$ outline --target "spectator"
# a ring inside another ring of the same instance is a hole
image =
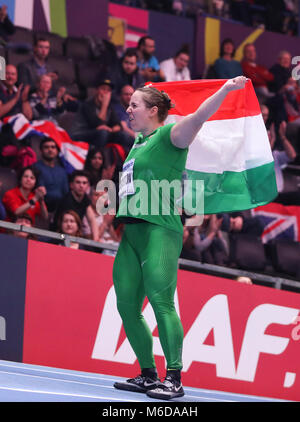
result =
[[[240,276],[236,278],[236,282],[237,280],[238,282],[250,285],[254,284],[253,283],[251,279],[251,278],[244,276]]]
[[[225,18],[229,18],[229,7],[228,0],[207,0],[205,1],[206,5],[206,8],[208,13],[212,15]]]
[[[161,69],[164,74],[166,81],[174,81],[189,80],[191,79],[190,72],[188,66],[189,61],[190,57],[188,46],[183,46],[175,55],[174,57],[163,61],[159,64]]]
[[[225,232],[236,233],[249,234],[260,238],[264,230],[264,226],[259,216],[251,217],[247,218],[242,215],[238,213],[233,213],[231,214],[222,214],[221,225],[221,230]]]
[[[279,194],[273,202],[278,202],[284,205],[300,205],[299,193],[296,189],[296,191],[284,192],[284,176],[282,171],[286,166],[290,162],[294,161],[297,155],[295,150],[289,141],[286,136],[286,129],[287,125],[285,121],[282,121],[279,128],[279,136],[283,150],[275,149],[273,144],[272,146],[272,137],[270,140],[274,162],[275,173],[276,177],[277,189]]]
[[[203,225],[196,227],[184,227],[183,247],[181,255],[182,258],[200,261],[218,265],[225,265],[228,259],[228,247],[227,242],[220,230],[220,227],[223,220],[215,215],[207,216],[204,217]]]
[[[293,125],[299,127],[300,123],[300,89],[298,84],[296,80],[292,76],[282,88],[281,91],[283,98],[287,121]]]
[[[76,170],[71,174],[70,181],[70,190],[62,199],[59,203],[55,213],[54,220],[54,226],[55,230],[57,230],[59,218],[64,211],[71,210],[75,211],[79,215],[81,222],[86,214],[87,219],[91,229],[93,240],[97,241],[99,237],[97,225],[93,211],[91,206],[91,202],[87,195],[88,190],[90,186],[89,181],[89,175],[86,171],[82,170]]]
[[[39,185],[45,187],[47,193],[45,197],[45,202],[50,213],[54,213],[60,200],[66,195],[69,190],[67,174],[65,170],[60,164],[58,157],[59,149],[55,141],[52,138],[46,137],[40,141],[41,159],[36,162],[33,167],[39,171]]]
[[[131,97],[134,91],[133,87],[129,85],[125,85],[121,90],[120,95],[119,102],[114,105],[114,109],[120,121],[123,131],[129,135],[132,139],[132,143],[134,141],[135,137],[135,133],[131,128],[130,122],[129,120],[129,116],[126,110],[129,106]]]
[[[77,213],[73,210],[66,210],[60,215],[58,223],[58,227],[57,232],[71,236],[78,237],[82,237],[82,222],[80,218]],[[67,246],[73,249],[85,249],[84,245],[77,242],[71,241],[66,243],[64,242],[64,246]],[[63,244],[59,241],[58,244]]]
[[[256,49],[255,45],[249,43],[244,46],[243,53],[243,59],[241,63],[243,74],[252,81],[255,90],[260,100],[260,101],[264,101],[273,96],[274,96],[274,93],[270,92],[268,88],[268,83],[274,81],[274,76],[269,70],[262,66],[256,63],[257,56]]]
[[[228,79],[233,78],[237,76],[242,75],[242,69],[240,63],[234,59],[235,53],[235,48],[232,39],[227,38],[221,43],[220,57],[216,60],[214,64],[214,68],[217,78],[224,79]]]
[[[139,39],[138,45],[138,51],[137,49],[138,57],[138,64],[140,71],[140,73],[145,81],[156,81],[154,82],[162,81],[165,79],[164,75],[160,67],[159,63],[157,59],[154,55],[155,49],[155,41],[152,37],[148,36],[144,36]]]
[[[71,131],[71,137],[75,140],[88,142],[91,145],[99,147],[103,147],[108,143],[116,143],[121,145],[128,150],[130,149],[133,143],[131,138],[122,129],[121,124],[116,114],[113,109],[111,102],[111,98],[113,85],[111,81],[107,79],[100,82],[95,95],[91,100],[84,102],[78,112],[77,118],[75,116],[73,127]]]
[[[291,76],[291,54],[287,51],[281,51],[278,56],[277,63],[275,63],[270,69],[270,71],[274,76],[273,82],[269,83],[270,90],[276,93],[279,92],[282,87],[287,84],[288,81]]]
[[[52,66],[48,58],[50,51],[50,43],[47,39],[43,38],[39,38],[35,41],[33,53],[33,57],[29,60],[25,62],[20,63],[18,67],[19,75],[19,83],[23,83],[25,85],[29,85],[32,92],[35,89],[38,83],[39,79],[42,75],[47,74],[55,81],[58,79],[58,75],[56,71]]]
[[[23,113],[28,120],[31,120],[32,116],[31,108],[28,101],[29,86],[25,86],[24,87],[22,83],[17,89],[16,84],[18,77],[17,68],[13,65],[8,64],[6,67],[6,79],[0,82],[0,118],[2,119],[6,117],[14,115],[18,113]]]
[[[97,211],[96,207],[97,203],[101,197],[104,197],[103,192],[97,192],[93,187],[90,194],[91,204],[92,210],[93,210],[98,227],[99,242],[109,245],[118,246],[121,239],[121,233],[117,231],[114,227],[115,215],[106,214],[101,216]],[[83,220],[83,233],[86,237],[91,238],[91,231],[87,221],[86,216]],[[109,252],[113,255],[115,254],[112,251]],[[106,201],[106,199],[103,200]]]
[[[196,249],[194,242],[194,235],[193,231],[191,227],[184,226],[183,233],[183,245],[182,250],[180,256],[183,259],[192,260],[201,262],[202,258],[202,256],[200,252]]]
[[[206,216],[203,223],[199,228],[194,230],[194,244],[196,248],[202,255],[202,260],[205,262],[217,265],[225,265],[228,259],[228,246],[226,241],[220,229],[222,223],[222,219],[217,217],[214,213],[214,215]]]
[[[282,120],[286,120],[287,118],[285,107],[285,101],[283,93],[284,91],[284,87],[288,82],[291,77],[291,54],[287,51],[281,51],[278,56],[277,62],[270,68],[270,72],[274,75],[274,79],[269,85],[270,90],[275,93],[275,96],[269,100],[267,104],[273,114],[276,128],[278,128]]]
[[[29,87],[21,85],[17,88],[16,86],[17,78],[17,70],[15,66],[11,65],[7,65],[5,71],[5,80],[0,81],[0,119],[12,116],[19,113],[23,113],[27,119],[31,119],[32,115],[31,109],[28,100]],[[36,161],[36,157],[34,152],[24,142],[22,146],[18,144],[15,136],[10,124],[3,124],[1,128],[1,164],[5,166],[10,166],[13,168],[19,169]]]
[[[13,34],[15,33],[15,29],[14,25],[9,18],[8,14],[7,13],[7,6],[3,4],[0,8],[0,43],[6,45],[7,45],[8,37]]]
[[[17,70],[15,66],[11,65],[7,65],[5,71],[6,75],[6,79],[0,82],[0,117],[1,119],[12,116],[19,113],[23,113],[27,119],[31,119],[32,115],[31,108],[28,101],[29,86],[24,87],[21,84],[17,89],[16,85],[17,79]],[[10,124],[3,124],[1,128],[1,164],[18,170],[32,164],[36,161],[36,153],[27,145],[26,141],[18,142],[15,136]]]
[[[113,96],[114,100],[118,99],[122,88],[126,85],[130,85],[135,89],[143,85],[144,79],[140,73],[137,65],[138,57],[136,49],[132,48],[128,48],[125,52],[118,65],[117,68],[112,71],[112,77],[111,77],[114,87],[114,91]]]
[[[48,211],[44,201],[44,198],[46,194],[46,189],[43,187],[36,188],[38,177],[36,170],[31,167],[26,167],[21,170],[19,177],[19,182],[17,187],[10,190],[5,193],[2,200],[6,210],[7,216],[6,221],[14,221],[15,217],[26,213],[31,217],[33,225],[35,222],[35,217],[40,215],[44,220],[48,220]]]
[[[15,218],[14,223],[23,226],[28,227],[32,227],[32,218],[26,213],[20,215]],[[36,237],[32,234],[28,232],[21,230],[14,230],[12,233],[14,236],[26,239],[36,239]]]
[[[60,87],[57,92],[56,96],[51,94],[52,84],[52,79],[49,75],[45,74],[40,77],[37,86],[36,92],[32,93],[29,99],[29,103],[32,109],[32,115],[33,120],[49,120],[58,125],[56,118],[60,115],[65,111],[65,105],[63,99],[65,92],[66,91],[64,87]]]
[[[282,32],[286,34],[292,36],[297,36],[298,34],[298,22],[299,8],[299,4],[298,0],[284,0],[285,2],[285,7],[286,9],[283,23]]]
[[[279,128],[278,134],[281,145],[280,144],[281,149],[275,147],[276,135],[274,127],[274,122],[267,130],[274,160],[274,165],[278,192],[281,193],[284,189],[284,179],[283,175],[282,170],[288,163],[294,161],[296,157],[296,152],[294,148],[287,138],[286,133],[287,125],[285,121],[282,121]],[[264,122],[266,126],[268,121],[269,115],[269,110],[266,105],[262,105],[261,110]],[[275,201],[279,202],[279,198],[283,198],[279,195]]]
[[[103,179],[104,171],[104,170],[106,166],[104,149],[102,148],[97,147],[93,147],[91,148],[90,148],[86,158],[84,166],[84,170],[89,173],[90,184],[92,188],[96,187],[98,182]]]

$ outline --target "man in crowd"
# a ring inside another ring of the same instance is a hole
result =
[[[99,147],[103,147],[108,143],[116,143],[122,145],[125,149],[129,150],[133,143],[132,138],[127,133],[123,131],[120,121],[111,104],[111,100],[113,85],[111,81],[107,79],[100,82],[95,95],[93,98],[83,103],[75,118],[71,133],[72,140],[84,141],[92,145]]]
[[[5,117],[13,115],[19,113],[23,113],[26,118],[30,120],[32,116],[32,112],[28,100],[29,86],[23,86],[23,83],[17,88],[16,84],[18,77],[17,68],[13,65],[6,65],[6,79],[0,82],[0,118],[2,119]]]
[[[3,43],[5,46],[7,39],[8,41],[8,36],[14,34],[15,30],[14,24],[13,24],[9,18],[7,11],[7,7],[6,5],[2,5],[1,7],[0,5],[0,43]]]
[[[140,73],[137,65],[138,57],[136,49],[132,48],[128,48],[125,52],[118,65],[117,68],[113,70],[111,79],[114,85],[113,98],[115,100],[117,100],[123,86],[127,85],[131,85],[135,89],[139,87],[144,83],[144,79]]]
[[[38,38],[34,45],[33,57],[29,60],[25,62],[19,64],[18,68],[19,76],[19,83],[27,84],[30,85],[31,90],[35,89],[39,80],[42,75],[47,74],[55,81],[59,78],[57,73],[49,61],[50,43],[47,39],[43,38]]]
[[[291,54],[287,51],[284,50],[279,53],[277,61],[270,69],[270,71],[274,76],[274,77],[273,81],[269,84],[272,91],[276,93],[286,84],[291,76]]]
[[[45,187],[47,192],[45,199],[46,204],[49,212],[54,212],[60,200],[67,194],[69,190],[67,173],[63,167],[59,163],[58,158],[59,150],[57,144],[52,138],[46,137],[41,140],[40,146],[41,154],[41,159],[36,162],[33,166],[39,171],[39,185]]]
[[[190,72],[188,66],[189,61],[190,57],[189,52],[187,46],[183,46],[175,55],[174,57],[163,61],[160,63],[160,67],[165,77],[165,81],[176,81],[189,80],[191,79]]]
[[[262,101],[274,96],[274,93],[270,92],[268,88],[268,84],[274,80],[274,75],[266,68],[260,65],[258,65],[256,61],[257,57],[256,48],[254,44],[249,43],[244,46],[243,55],[243,59],[241,63],[244,76],[248,77],[252,82],[255,90],[258,95]]]
[[[130,85],[125,85],[121,90],[119,100],[119,102],[114,105],[114,109],[117,114],[123,129],[123,131],[133,138],[132,139],[133,141],[135,137],[135,133],[131,128],[131,127],[128,114],[126,111],[129,106],[131,97],[134,92],[134,88]]]
[[[155,40],[149,36],[145,36],[140,38],[137,51],[138,55],[138,64],[140,72],[145,81],[161,81],[165,79],[164,75],[160,67],[159,63],[157,59],[154,55],[155,49]]]
[[[61,200],[58,205],[54,218],[54,229],[57,230],[58,221],[61,214],[65,211],[72,210],[76,212],[82,221],[84,216],[86,216],[88,222],[91,230],[93,240],[98,241],[99,237],[99,233],[98,226],[91,204],[91,202],[87,194],[88,190],[90,186],[89,179],[89,175],[86,171],[82,170],[76,170],[71,174],[70,181],[70,190]]]

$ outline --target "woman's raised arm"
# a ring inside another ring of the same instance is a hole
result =
[[[171,141],[176,147],[185,148],[191,144],[204,123],[216,112],[229,92],[232,91],[244,88],[247,78],[243,76],[239,76],[229,80],[213,95],[205,100],[195,112],[184,117],[181,121],[174,125],[171,131]]]

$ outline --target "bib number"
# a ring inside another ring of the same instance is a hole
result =
[[[134,163],[135,159],[130,160],[124,164],[120,181],[119,193],[119,197],[122,198],[128,195],[134,194],[135,190],[133,180],[133,171]]]

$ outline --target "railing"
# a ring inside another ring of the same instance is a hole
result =
[[[205,263],[201,263],[196,261],[192,261],[180,258],[179,261],[179,268],[190,271],[214,275],[219,277],[235,279],[240,276],[245,276],[251,278],[254,284],[285,290],[292,290],[300,294],[300,282],[290,279],[252,272],[234,268],[229,268]],[[65,246],[69,246],[71,242],[76,242],[83,245],[98,249],[99,251],[106,250],[117,251],[118,246],[94,241],[89,239],[71,236],[42,229],[34,228],[25,226],[3,221],[0,221],[0,227],[9,230],[25,232],[40,237],[63,241]]]

